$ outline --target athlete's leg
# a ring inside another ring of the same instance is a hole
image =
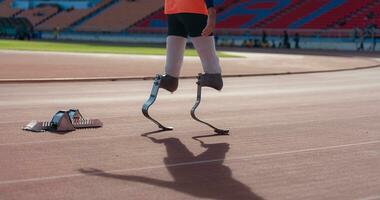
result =
[[[173,93],[178,87],[178,78],[180,74],[183,61],[184,53],[186,45],[187,39],[187,32],[183,24],[181,23],[176,14],[172,15],[168,15],[168,35],[166,45],[167,52],[165,70],[165,75],[162,76],[160,87],[165,89]]]
[[[186,45],[187,39],[181,36],[175,36],[169,35],[167,38],[166,49],[167,47],[167,52],[165,70],[165,75],[163,75],[160,87],[165,89],[171,92],[174,92],[178,87],[178,80],[183,62],[184,53]]]
[[[168,26],[167,49],[167,55],[165,69],[166,74],[162,75],[157,75],[154,81],[150,96],[147,101],[143,104],[142,111],[145,117],[146,117],[155,123],[160,128],[165,131],[174,129],[170,127],[166,127],[150,116],[148,111],[150,107],[155,101],[158,95],[159,88],[163,88],[173,93],[178,87],[178,79],[180,72],[183,60],[183,56],[186,44],[187,34],[186,30],[184,26],[178,19],[176,15],[168,15]]]
[[[203,86],[211,87],[218,90],[222,90],[223,84],[221,73],[221,69],[218,58],[216,54],[215,43],[213,36],[202,37],[202,30],[206,27],[208,18],[207,15],[198,14],[194,14],[184,13],[179,16],[179,20],[183,23],[186,29],[192,40],[192,42],[197,51],[202,63],[205,74],[200,74],[198,78],[197,87],[197,98],[195,103],[191,110],[191,114],[192,118],[213,128],[216,133],[226,135],[230,131],[226,130],[219,129],[206,122],[201,120],[195,115],[195,111],[199,105],[201,101],[201,91]]]
[[[204,74],[200,78],[199,85],[203,86],[211,87],[221,91],[223,84],[221,73],[221,68],[219,63],[219,59],[216,54],[215,41],[212,35],[206,37],[202,36],[202,30],[206,27],[207,23],[207,16],[200,14],[181,14],[178,18],[184,25],[191,38],[193,45],[197,51],[203,66]]]
[[[212,36],[208,36],[206,37],[193,37],[191,38],[192,42],[198,53],[202,63],[203,69],[205,73],[200,78],[199,83],[202,87],[203,86],[211,87],[217,90],[221,90],[223,87],[223,83],[221,73],[221,69],[218,56],[216,55],[215,42],[214,37]]]
[[[178,78],[180,74],[181,68],[183,63],[184,55],[187,39],[183,37],[179,36],[175,36],[169,35],[167,38],[166,48],[167,48],[166,62],[165,69],[165,73],[171,76],[176,77]]]
[[[221,69],[218,56],[216,55],[215,42],[214,38],[213,36],[201,37],[203,36],[199,37],[192,37],[191,39],[194,46],[198,53],[202,63],[203,69],[205,73],[214,74],[221,73]]]

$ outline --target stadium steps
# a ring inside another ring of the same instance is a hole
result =
[[[15,9],[11,7],[12,1],[13,0],[3,0],[2,2],[1,0],[0,7],[0,17],[10,17],[14,16],[20,12],[20,9]]]
[[[163,6],[163,2],[161,1],[142,0],[134,1],[130,1],[122,0],[110,8],[105,10],[89,20],[79,26],[80,27],[75,28],[75,31],[86,32],[122,32],[128,27],[150,14],[154,12],[159,8]]]
[[[94,17],[98,14],[114,5],[115,4],[121,0],[112,0],[110,3],[106,4],[94,11],[85,16],[69,26],[68,28],[69,30],[73,30],[84,23],[90,19]]]
[[[44,5],[46,6],[37,7],[30,9],[24,11],[20,13],[17,17],[24,17],[26,18],[35,26],[41,22],[41,21],[45,20],[51,16],[55,14],[60,11],[59,10],[58,7],[54,6]]]
[[[285,8],[264,19],[256,24],[251,28],[262,28],[274,21],[282,17],[290,12],[291,12],[301,6],[301,5],[306,2],[301,0],[296,0],[291,3]]]
[[[335,28],[339,28],[341,22],[344,21],[348,21],[352,20],[356,16],[362,14],[364,12],[366,12],[371,8],[375,6],[379,3],[380,3],[380,0],[375,0],[366,4],[362,7],[358,9],[354,12],[350,13],[343,17],[338,19],[333,23],[328,25],[326,28],[327,29]]]
[[[22,9],[18,11],[9,17],[14,18],[21,14],[21,13],[25,11]]]
[[[63,10],[56,15],[55,17],[51,18],[43,23],[37,27],[36,28],[37,30],[42,31],[53,31],[57,29],[66,31],[71,25],[93,12],[107,4],[108,4],[113,0],[102,0],[92,7],[85,9],[69,9]]]
[[[36,27],[42,24],[48,20],[54,17],[60,13],[62,11],[59,9],[58,8],[57,12],[56,12],[42,20],[34,25],[34,27]]]

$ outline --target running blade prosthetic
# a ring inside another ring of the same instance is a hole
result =
[[[164,131],[170,131],[174,129],[171,127],[167,127],[163,125],[156,120],[154,119],[150,116],[148,111],[150,107],[155,101],[157,97],[160,86],[161,81],[162,79],[162,75],[157,74],[154,80],[154,81],[150,96],[145,102],[142,107],[142,111],[143,115],[154,123],[161,129]]]
[[[197,91],[197,96],[196,101],[194,105],[191,110],[191,115],[193,119],[206,125],[214,129],[214,132],[220,135],[228,135],[229,131],[230,130],[225,130],[217,128],[209,123],[206,122],[201,120],[195,115],[195,111],[199,105],[201,101],[201,97],[202,87],[200,83],[200,81],[202,74],[198,74]]]

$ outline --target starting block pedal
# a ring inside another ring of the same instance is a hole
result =
[[[32,121],[26,125],[23,129],[24,130],[36,132],[52,131],[53,132],[66,132],[73,131],[77,129],[86,128],[98,128],[103,126],[103,123],[98,119],[85,119],[79,111],[78,109],[71,109],[67,111],[59,111],[53,116],[51,121],[50,122],[44,121]]]

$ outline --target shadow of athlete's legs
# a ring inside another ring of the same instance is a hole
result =
[[[79,171],[86,174],[118,179],[128,181],[143,183],[160,187],[167,188],[191,195],[200,198],[225,199],[253,199],[258,200],[262,198],[251,191],[249,187],[238,181],[232,177],[231,169],[223,164],[225,156],[229,149],[229,144],[225,143],[211,144],[206,144],[202,143],[202,147],[206,148],[206,151],[195,157],[180,140],[176,138],[156,139],[152,137],[145,136],[152,140],[152,142],[165,145],[167,152],[167,157],[163,159],[167,169],[175,181],[166,181],[147,177],[122,175],[109,173],[96,169],[80,169]]]

